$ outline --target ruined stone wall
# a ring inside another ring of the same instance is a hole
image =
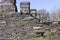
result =
[[[17,0],[1,0],[1,1],[0,5],[1,3],[0,7],[1,11],[0,12],[6,13],[11,12],[17,12],[16,1]]]
[[[16,0],[1,0],[2,3],[9,2],[13,4],[16,4]]]
[[[30,13],[30,2],[21,2],[20,5],[20,12],[25,13]]]

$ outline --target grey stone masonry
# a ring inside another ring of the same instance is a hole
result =
[[[30,2],[21,2],[20,5],[20,12],[26,13],[30,13]]]
[[[17,0],[1,0],[0,5],[0,10],[1,8],[0,12],[3,13],[1,12],[5,13],[12,12],[17,12],[16,1]]]

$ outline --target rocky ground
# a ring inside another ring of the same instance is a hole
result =
[[[37,21],[37,20],[30,16],[28,16],[28,20],[27,18],[26,20],[27,16],[23,15],[23,19],[22,16],[16,16],[18,15],[10,17],[10,14],[8,18],[8,16],[5,16],[5,18],[1,17],[2,18],[0,21],[1,21],[2,20],[4,20],[2,22],[4,23],[1,24],[1,22],[0,22],[0,26],[1,25],[3,25],[1,26],[0,27],[0,40],[60,40],[60,25],[58,24],[51,25],[39,24]],[[33,29],[33,27],[41,27],[38,29]]]

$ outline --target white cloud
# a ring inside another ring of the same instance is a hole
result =
[[[20,9],[18,9],[18,12],[20,12]]]

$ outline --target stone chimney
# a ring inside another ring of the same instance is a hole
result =
[[[21,2],[20,5],[20,12],[25,13],[30,13],[30,2]]]
[[[30,14],[32,14],[35,18],[37,15],[37,10],[35,9],[30,9]]]

